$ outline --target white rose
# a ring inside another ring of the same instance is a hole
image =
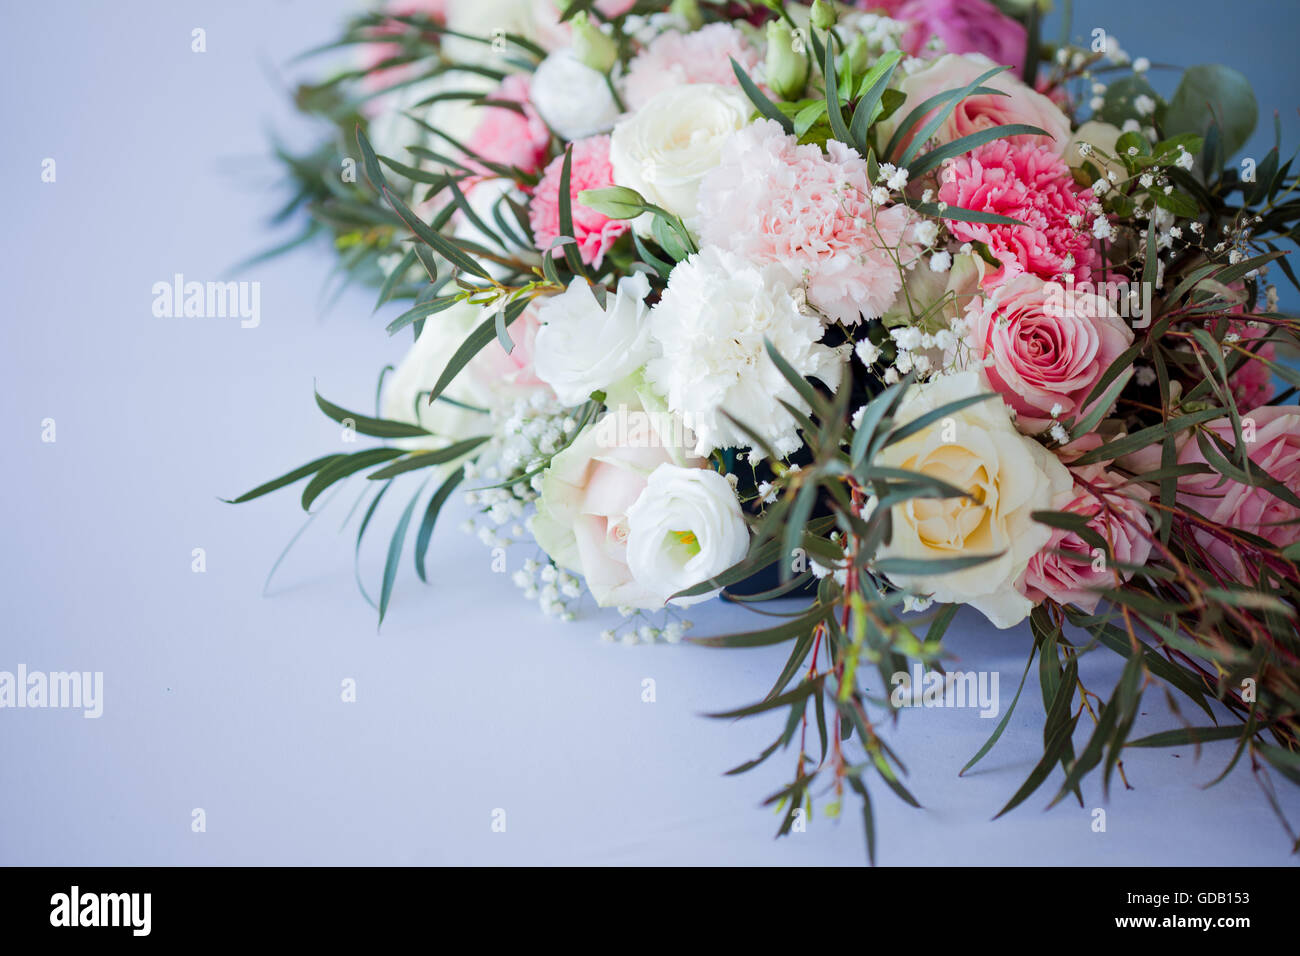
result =
[[[559,565],[582,575],[599,605],[654,609],[663,607],[666,595],[637,578],[629,566],[627,550],[629,535],[628,511],[646,489],[649,476],[661,465],[676,464],[687,470],[704,467],[705,461],[686,455],[687,438],[678,422],[645,394],[630,396],[628,404],[613,406],[598,422],[579,433],[571,444],[556,454],[542,476],[540,495],[528,527],[540,547]]]
[[[731,252],[708,246],[673,268],[668,286],[649,316],[650,333],[664,353],[647,364],[647,378],[697,435],[696,454],[704,455],[717,448],[753,445],[753,439],[726,416],[730,415],[763,438],[779,456],[788,455],[800,446],[795,419],[777,402],[779,398],[806,412],[808,406],[767,355],[765,340],[770,339],[780,355],[801,375],[816,377],[832,388],[838,386],[844,356],[819,342],[824,333],[819,317],[800,309],[795,281],[781,265],[755,267]]]
[[[457,350],[489,313],[480,306],[462,302],[425,318],[421,335],[385,382],[379,410],[384,419],[419,424],[434,436],[398,440],[395,444],[409,448],[440,448],[464,438],[491,433],[493,425],[489,412],[507,408],[515,401],[548,387],[533,376],[530,362],[537,329],[536,309],[530,306],[509,328],[516,349],[508,355],[494,338],[453,379],[436,402],[429,403],[428,396]]]
[[[1028,562],[1047,542],[1052,531],[1029,517],[1033,511],[1049,509],[1073,488],[1070,474],[1052,453],[1016,430],[1003,403],[995,396],[948,415],[918,433],[885,449],[876,459],[879,465],[921,472],[972,492],[981,500],[916,498],[892,506],[892,541],[878,552],[880,558],[932,559],[1003,552],[999,557],[963,570],[931,575],[889,574],[894,583],[944,603],[968,604],[979,610],[998,628],[1012,627],[1028,615],[1034,604],[1021,592]],[[976,372],[963,372],[911,387],[899,408],[897,422],[905,423],[949,402],[986,391]]]
[[[651,288],[645,274],[637,273],[619,280],[616,293],[607,295],[605,308],[601,307],[586,280],[575,277],[564,294],[546,299],[537,312],[542,326],[536,337],[534,358],[537,377],[550,384],[561,401],[575,405],[585,401],[594,391],[606,389],[640,369],[654,354],[647,321],[649,310],[644,301]]]
[[[628,512],[627,562],[637,583],[660,596],[665,603],[671,595],[707,580],[741,561],[748,551],[749,534],[735,492],[725,477],[713,470],[662,464],[650,475],[646,486]],[[684,607],[713,597],[718,591],[676,600],[672,603]]]
[[[737,87],[703,83],[671,87],[653,96],[644,106],[618,122],[611,136],[610,155],[615,184],[637,190],[644,198],[691,223],[696,216],[696,201],[702,178],[721,162],[722,145],[731,134],[746,125],[754,109],[748,99]],[[633,225],[641,235],[649,235],[649,214],[638,219]]]
[[[570,141],[584,138],[609,130],[621,113],[603,75],[580,62],[568,48],[551,54],[537,67],[530,85],[530,100],[544,121],[562,138]]]
[[[559,23],[559,12],[552,0],[447,0],[446,21],[449,30],[490,41],[494,36],[509,33],[537,43],[548,50],[563,43],[568,33],[567,26]],[[509,71],[519,69],[505,60],[507,56],[517,56],[522,52],[518,46],[508,42],[495,48],[489,43],[448,34],[443,37],[442,46],[447,59],[452,62],[487,66]],[[455,73],[462,78],[471,74]]]

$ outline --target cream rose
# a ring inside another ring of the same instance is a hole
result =
[[[735,87],[706,83],[670,87],[652,97],[643,107],[616,123],[611,137],[610,156],[616,184],[636,190],[646,199],[689,222],[695,218],[697,194],[703,177],[720,163],[723,144],[732,133],[746,125],[753,109],[745,94]],[[642,215],[633,225],[640,234],[648,234],[650,218]]]
[[[1025,572],[1031,559],[1049,540],[1051,529],[1032,520],[1031,512],[1048,509],[1070,493],[1073,483],[1069,472],[1048,450],[1017,432],[1003,403],[994,396],[948,415],[918,433],[885,449],[877,459],[879,465],[921,472],[972,492],[976,498],[915,498],[892,506],[892,540],[879,551],[879,558],[938,559],[970,555],[1000,554],[991,560],[962,570],[930,575],[889,574],[894,583],[942,602],[974,605],[998,628],[1012,627],[1028,615],[1034,603],[1023,594]],[[898,422],[907,422],[947,403],[985,391],[976,372],[963,372],[912,387],[899,408]]]
[[[583,575],[598,605],[644,608],[661,608],[674,589],[665,592],[658,580],[644,581],[630,567],[628,549],[630,530],[629,511],[646,490],[650,476],[661,466],[671,465],[688,471],[703,467],[705,461],[685,454],[686,439],[676,421],[657,405],[639,404],[635,396],[629,404],[612,407],[599,422],[583,430],[568,447],[557,453],[543,475],[536,513],[528,525],[537,542],[558,565]]]

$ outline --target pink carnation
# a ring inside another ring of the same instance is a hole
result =
[[[466,145],[475,154],[492,163],[516,167],[531,174],[541,167],[549,147],[551,133],[529,101],[529,80],[527,74],[517,73],[506,77],[499,88],[487,98],[520,104],[524,110],[523,114],[506,107],[488,107],[481,110],[482,118]]]
[[[1300,521],[1300,509],[1278,498],[1269,488],[1249,486],[1213,472],[1187,475],[1178,478],[1178,503],[1209,522],[1222,528],[1241,530],[1265,539],[1281,549],[1300,540],[1300,523],[1285,523]],[[1300,496],[1300,410],[1292,406],[1263,406],[1241,416],[1250,461],[1293,493]],[[1261,561],[1248,545],[1234,544],[1207,529],[1193,533],[1198,542],[1228,575],[1248,584],[1257,579]],[[1236,440],[1231,420],[1222,417],[1202,427],[1232,447]],[[1203,463],[1207,462],[1195,437],[1187,439],[1178,454],[1178,464]]]
[[[639,109],[656,94],[670,87],[698,83],[738,85],[730,60],[732,56],[752,77],[763,60],[761,53],[749,43],[738,29],[728,23],[712,23],[697,31],[684,34],[674,31],[665,32],[654,39],[630,62],[625,84],[625,101],[631,110]]]
[[[1083,404],[1103,374],[1134,340],[1134,333],[1111,308],[1106,298],[1020,273],[998,289],[987,306],[977,298],[966,308],[976,345],[991,362],[983,370],[990,384],[1017,413],[1017,428],[1033,435],[1050,427],[1054,419],[1063,420],[1085,416],[1092,407]]]
[[[926,56],[931,37],[938,36],[947,52],[955,54],[983,53],[997,63],[1014,67],[1017,72],[1022,71],[1026,56],[1027,30],[1021,23],[1003,13],[987,0],[859,0],[858,6],[865,9],[882,10],[892,19],[908,23],[909,28],[901,40],[905,51],[915,56]]]
[[[808,301],[832,319],[850,323],[879,316],[893,304],[903,281],[893,255],[907,265],[918,253],[908,234],[912,216],[905,205],[879,208],[872,204],[866,164],[855,150],[837,141],[827,141],[827,157],[816,145],[801,145],[772,120],[760,120],[731,135],[723,146],[721,164],[704,176],[699,193],[699,225],[702,242],[732,251],[753,264],[781,264],[806,285]]]
[[[1015,218],[1025,225],[948,221],[949,231],[960,240],[985,243],[1002,268],[985,279],[986,288],[1023,271],[1048,280],[1071,272],[1077,281],[1087,280],[1098,258],[1088,226],[1092,191],[1078,188],[1066,163],[1050,148],[998,139],[945,163],[939,197],[947,205]]]
[[[1117,586],[1116,571],[1122,580],[1128,580],[1134,572],[1127,568],[1115,569],[1111,563],[1140,567],[1149,559],[1152,543],[1151,527],[1142,502],[1150,500],[1151,492],[1138,484],[1123,485],[1124,479],[1109,472],[1098,464],[1078,469],[1071,500],[1064,504],[1054,503],[1054,509],[1089,516],[1087,526],[1109,545],[1110,559],[1104,551],[1094,555],[1095,546],[1076,532],[1054,528],[1045,547],[1029,561],[1024,581],[1025,595],[1036,603],[1048,598],[1062,604],[1072,604],[1088,613],[1094,613],[1100,600],[1100,592]]]
[[[609,187],[614,184],[612,168],[609,157],[609,136],[596,136],[573,142],[570,181],[570,193],[574,235],[582,261],[598,268],[605,254],[618,238],[630,228],[630,221],[612,219],[581,204],[576,197],[581,190]],[[558,156],[547,166],[530,205],[529,216],[537,248],[545,253],[560,234],[559,203],[560,185],[564,156]],[[557,257],[564,254],[562,245],[551,251]]]

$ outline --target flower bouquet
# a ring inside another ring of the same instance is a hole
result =
[[[606,639],[680,641],[688,607],[710,599],[800,602],[756,630],[686,639],[711,648],[790,644],[790,658],[762,700],[721,717],[788,711],[783,733],[740,773],[799,740],[792,779],[770,801],[782,809],[782,833],[819,798],[836,815],[847,789],[861,799],[870,851],[877,784],[915,804],[882,729],[911,695],[945,690],[943,633],[962,604],[1004,629],[1025,623],[1026,674],[1037,658],[1045,709],[1042,759],[1001,812],[1017,807],[1062,766],[1053,802],[1068,798],[1094,770],[1109,784],[1125,749],[1233,739],[1279,812],[1271,774],[1300,784],[1300,409],[1293,403],[1300,377],[1286,361],[1300,325],[1278,311],[1274,271],[1297,283],[1286,256],[1300,217],[1295,175],[1279,143],[1258,163],[1231,164],[1256,123],[1256,100],[1241,75],[1222,65],[1189,68],[1168,100],[1147,81],[1152,66],[1098,30],[1084,46],[1040,41],[1038,5],[967,0],[863,0],[860,10],[829,3],[588,0],[401,1],[354,19],[337,46],[359,51],[352,66],[298,95],[335,133],[315,154],[285,157],[312,235],[329,234],[347,275],[379,286],[378,303],[402,303],[387,332],[414,338],[369,416],[316,396],[322,412],[374,445],[325,455],[235,499],[242,502],[305,479],[301,506],[364,472],[362,536],[384,494],[405,495],[375,603],[382,622],[410,542],[421,579],[436,520],[454,494],[469,503],[468,526],[503,564],[513,544],[533,555],[509,570],[542,612],[571,619],[593,604],[623,615]],[[1204,713],[1175,731],[1135,735],[1142,693],[1157,683]],[[1078,659],[1094,650],[1123,656],[1122,677],[1107,694],[1082,686]],[[991,748],[1009,722],[1008,711],[968,768]]]

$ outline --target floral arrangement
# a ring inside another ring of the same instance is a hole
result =
[[[572,619],[584,605],[618,608],[624,621],[605,638],[682,640],[689,606],[709,599],[802,601],[758,630],[686,639],[715,648],[790,643],[789,660],[762,701],[719,717],[787,710],[784,732],[740,773],[799,741],[791,782],[772,797],[786,830],[818,800],[835,816],[848,790],[860,799],[871,853],[875,785],[916,804],[881,727],[898,716],[897,679],[916,665],[943,681],[943,633],[962,604],[1004,629],[1027,621],[1025,674],[1037,659],[1045,709],[1043,758],[1001,812],[1023,803],[1060,766],[1054,802],[1067,799],[1095,769],[1109,785],[1126,749],[1233,739],[1279,811],[1271,775],[1300,784],[1300,408],[1300,375],[1284,361],[1300,325],[1278,311],[1275,271],[1297,283],[1286,256],[1300,216],[1295,176],[1278,143],[1262,160],[1232,164],[1256,124],[1256,100],[1241,75],[1222,65],[1189,68],[1168,100],[1147,81],[1152,66],[1097,30],[1085,46],[1041,41],[1037,3],[978,0],[862,0],[861,5],[630,0],[398,0],[354,19],[336,47],[354,51],[354,65],[298,93],[302,108],[329,121],[334,135],[310,156],[283,154],[309,225],[297,240],[330,235],[347,276],[379,286],[378,303],[402,302],[387,331],[414,337],[369,417],[316,396],[322,412],[375,445],[321,457],[234,500],[245,501],[304,479],[303,509],[346,478],[366,474],[359,542],[384,494],[406,494],[375,602],[382,622],[409,539],[420,578],[438,514],[455,493],[474,511],[467,527],[492,549],[536,543],[513,579],[546,613]],[[1134,736],[1142,693],[1156,683],[1205,712],[1178,730]],[[1079,657],[1104,648],[1125,658],[1121,680],[1106,694],[1082,686]],[[991,748],[1009,722],[1009,710],[968,768]],[[1078,721],[1092,728],[1076,751]]]

